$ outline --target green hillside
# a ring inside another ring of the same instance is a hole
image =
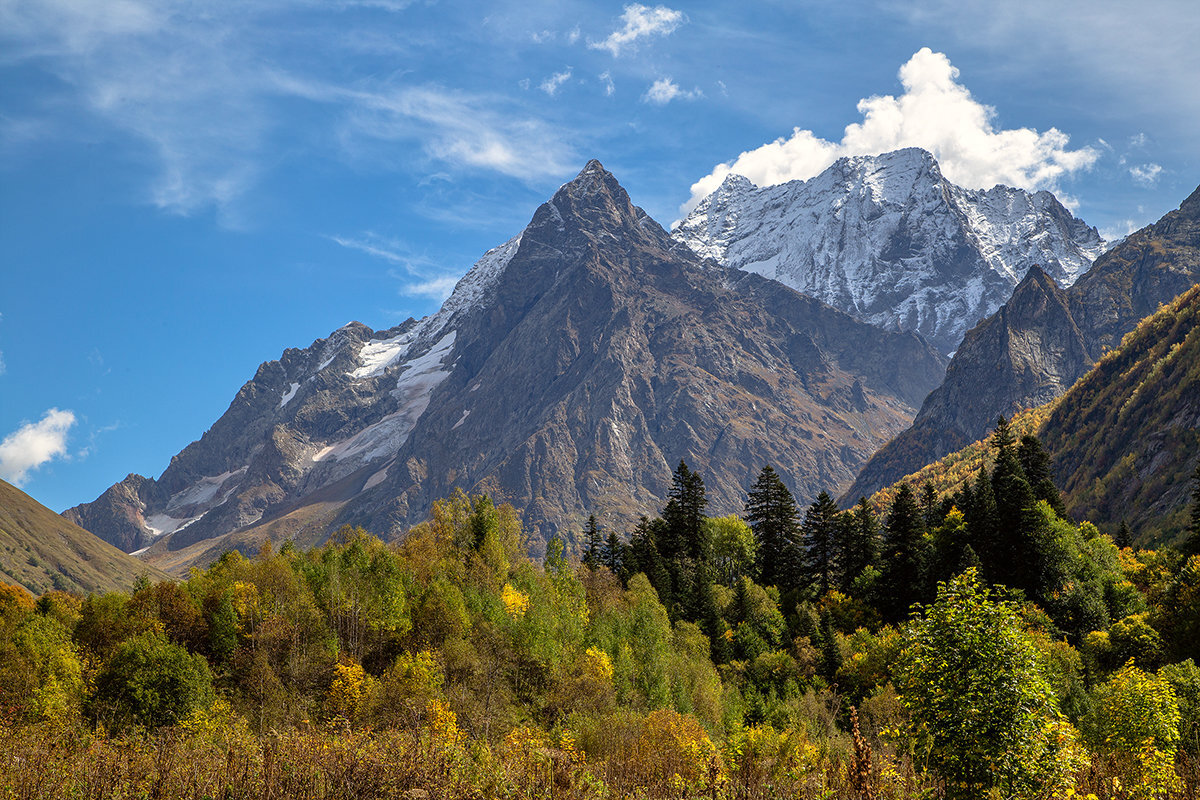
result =
[[[1147,318],[1070,390],[1050,415],[1040,432],[1044,443],[1053,456],[1055,470],[1069,509],[1077,516],[1094,520],[1106,531],[1115,530],[1124,519],[1142,545],[1172,542],[1185,528],[1191,476],[1200,457],[1200,290],[1198,284]]]
[[[153,580],[165,579],[164,573],[126,554],[65,519],[10,484],[0,480],[0,581],[24,587],[35,595],[54,589],[79,593],[128,590],[140,574]]]
[[[1147,546],[1170,543],[1178,539],[1186,525],[1191,476],[1200,457],[1200,291],[1198,284],[1142,321],[1063,396],[1043,406],[1017,414],[1011,422],[1015,436],[1036,432],[1049,452],[1067,509],[1076,518],[1092,521],[1106,533],[1114,533],[1125,521],[1138,543]],[[942,495],[959,490],[967,478],[973,478],[992,453],[985,438],[928,465],[872,496],[871,501],[876,508],[889,507],[902,481],[919,488],[927,481]]]

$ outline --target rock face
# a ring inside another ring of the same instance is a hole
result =
[[[868,495],[986,434],[999,415],[1042,404],[1063,394],[1147,315],[1200,281],[1200,192],[1198,188],[1177,210],[1132,235],[1097,260],[1091,269],[1069,288],[1060,291],[1039,271],[1031,271],[1004,307],[969,332],[949,365],[943,384],[926,399],[911,428],[884,447],[866,465],[845,497]]]
[[[66,512],[126,548],[151,546],[145,557],[175,569],[213,557],[227,545],[250,549],[266,538],[318,541],[342,523],[360,524],[383,536],[397,536],[427,515],[433,501],[461,487],[513,502],[536,538],[562,531],[570,539],[590,512],[618,531],[662,506],[673,466],[682,458],[705,477],[713,514],[741,510],[745,488],[765,463],[773,464],[803,500],[830,486],[845,486],[876,448],[910,422],[916,405],[941,378],[946,361],[917,335],[881,331],[774,281],[703,261],[632,204],[613,176],[594,161],[539,208],[523,233],[481,258],[437,314],[377,333],[357,323],[260,367],[213,428],[177,456],[158,481],[133,477],[95,501]]]
[[[815,178],[758,189],[744,177],[732,175],[679,224],[672,235],[698,252],[723,264],[770,277],[884,329],[919,331],[944,353],[955,351],[968,328],[1003,304],[1022,277],[1036,263],[1061,285],[1070,285],[1103,251],[1106,244],[1095,230],[1073,216],[1050,192],[1032,193],[1000,185],[986,191],[966,190],[945,180],[932,154],[915,147],[880,155],[842,158]]]

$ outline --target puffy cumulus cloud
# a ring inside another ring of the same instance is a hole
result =
[[[1030,128],[998,129],[993,125],[995,109],[976,100],[967,88],[958,82],[959,72],[945,55],[922,47],[898,72],[904,91],[900,96],[874,96],[860,100],[857,107],[864,120],[847,126],[840,142],[824,140],[809,130],[794,129],[792,135],[740,154],[732,163],[722,163],[691,187],[691,199],[680,208],[684,214],[720,185],[729,173],[742,174],[760,186],[813,177],[842,156],[876,154],[910,146],[926,148],[936,156],[947,179],[969,188],[988,188],[999,183],[1031,190],[1055,188],[1061,177],[1092,166],[1100,154],[1093,148],[1068,149],[1069,136],[1053,127],[1041,133]]]
[[[1130,174],[1134,182],[1142,186],[1149,187],[1156,185],[1163,170],[1160,164],[1152,163],[1134,166],[1129,169]]]
[[[607,50],[615,57],[620,56],[622,51],[635,45],[638,40],[657,35],[668,36],[686,21],[685,15],[680,11],[663,6],[650,7],[635,3],[624,7],[621,19],[623,26],[601,41],[588,41],[588,48]]]
[[[664,105],[676,99],[692,100],[703,96],[702,92],[697,88],[690,91],[682,90],[669,76],[655,81],[641,98],[642,102]]]
[[[75,422],[75,416],[70,410],[49,409],[40,421],[26,423],[5,438],[0,444],[0,477],[18,486],[25,482],[29,472],[56,458],[65,456],[67,452],[66,441],[68,432]]]
[[[569,67],[563,71],[555,73],[543,80],[539,87],[543,92],[552,97],[556,94],[559,88],[572,77],[572,69]]]

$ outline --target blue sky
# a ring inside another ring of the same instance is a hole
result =
[[[159,476],[172,455],[209,428],[259,365],[356,319],[378,330],[430,312],[479,255],[519,231],[539,204],[594,156],[617,175],[637,203],[666,225],[731,167],[762,183],[812,175],[838,155],[918,144],[934,150],[952,181],[987,187],[998,181],[1055,190],[1081,217],[1112,237],[1152,221],[1174,207],[1200,183],[1200,14],[1193,0],[1050,2],[1046,0],[696,3],[636,4],[532,0],[467,3],[390,0],[247,0],[231,3],[160,0],[0,0],[0,474],[57,511],[90,500],[130,472]]]

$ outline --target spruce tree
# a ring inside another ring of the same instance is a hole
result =
[[[808,509],[802,529],[804,548],[805,583],[821,597],[834,587],[837,576],[837,546],[839,519],[839,509],[827,491],[822,491]]]
[[[682,556],[698,561],[708,559],[709,553],[706,530],[704,524],[704,514],[707,504],[705,486],[699,474],[689,469],[682,459],[673,474],[672,488],[669,493],[669,500],[661,515],[665,526],[660,548],[661,554],[669,560]]]
[[[1036,568],[1038,550],[1035,531],[1031,525],[1029,513],[1037,501],[1018,459],[1011,432],[1004,417],[1000,417],[992,439],[997,452],[991,482],[996,504],[996,536],[990,553],[991,559],[992,581],[1028,590]]]
[[[1114,538],[1114,542],[1118,548],[1127,548],[1132,547],[1132,535],[1129,527],[1126,521],[1123,519],[1117,533]]]
[[[1192,504],[1189,527],[1184,542],[1183,550],[1185,555],[1200,555],[1200,463],[1198,463],[1193,476]]]
[[[935,489],[931,481],[926,480],[922,487],[920,503],[924,526],[927,531],[931,530],[941,522],[939,514],[941,509]]]
[[[848,593],[854,582],[865,569],[876,561],[879,536],[879,525],[873,509],[865,497],[861,497],[854,509],[843,514],[843,523],[839,530],[842,536],[838,549],[840,561],[839,568],[841,576],[841,591]]]
[[[783,593],[799,586],[799,544],[801,533],[797,507],[793,496],[773,469],[765,465],[749,492],[745,512],[745,519],[753,531],[757,540],[756,567],[758,582],[765,586],[777,586]]]
[[[625,559],[624,554],[625,546],[615,531],[610,531],[601,552],[601,563],[618,576],[622,576]]]
[[[879,587],[881,613],[890,621],[900,621],[907,616],[910,606],[925,599],[927,552],[921,516],[912,487],[902,482],[887,519],[881,556],[882,566]]]
[[[1050,467],[1050,457],[1036,435],[1024,435],[1021,440],[1017,453],[1018,459],[1027,480],[1037,500],[1045,500],[1060,518],[1066,518],[1066,510],[1060,493],[1053,480]]]
[[[585,528],[584,535],[585,550],[582,562],[592,571],[596,571],[601,564],[601,551],[603,544],[603,538],[594,514],[590,514]]]

